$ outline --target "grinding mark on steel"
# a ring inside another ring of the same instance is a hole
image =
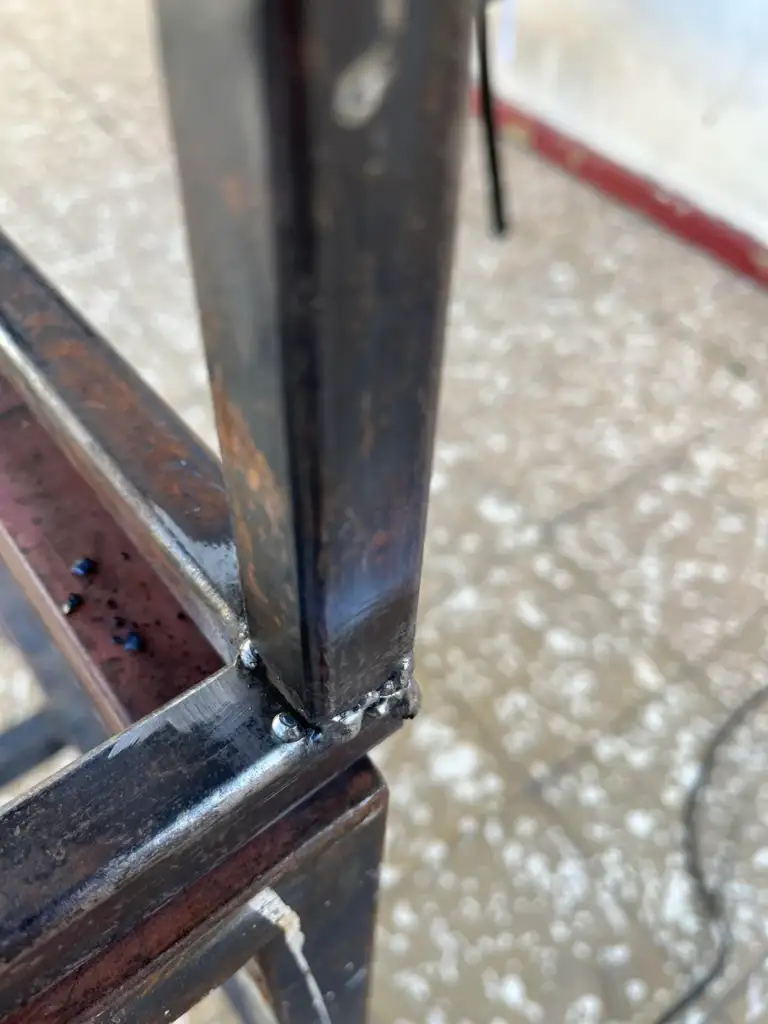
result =
[[[693,884],[696,898],[717,941],[716,957],[708,970],[656,1020],[653,1024],[669,1024],[681,1018],[721,975],[726,967],[733,948],[733,938],[727,916],[723,891],[725,879],[721,878],[718,886],[711,885],[706,879],[702,859],[700,816],[702,801],[710,785],[720,749],[733,735],[746,719],[768,700],[768,685],[755,692],[733,711],[717,729],[708,742],[701,760],[697,777],[686,798],[682,813],[686,867]],[[730,841],[738,825],[735,818],[728,835]]]
[[[242,697],[242,690],[233,691],[226,682],[226,669],[222,669],[217,676],[200,685],[192,702],[187,694],[163,710],[163,714],[156,712],[140,722],[125,733],[117,736],[108,755],[110,759],[139,743],[143,743],[158,731],[171,728],[178,733],[190,733],[204,724],[211,729],[211,736],[214,741],[230,740],[249,718],[250,712]],[[215,720],[219,721],[214,727],[210,724]]]

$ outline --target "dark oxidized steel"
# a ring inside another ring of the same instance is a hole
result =
[[[158,0],[157,4],[200,309],[239,557],[248,625],[273,680],[298,710],[312,721],[325,721],[386,681],[412,648],[428,493],[447,287],[451,262],[459,129],[465,114],[468,37],[472,6],[464,0],[363,0],[341,6],[337,0],[226,0]]]

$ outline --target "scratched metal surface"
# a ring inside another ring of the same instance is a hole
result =
[[[376,1024],[472,1024],[549,1021],[650,1023],[712,954],[711,938],[693,903],[681,853],[680,808],[706,737],[732,707],[766,681],[767,422],[765,382],[768,301],[762,293],[525,154],[505,150],[517,211],[518,233],[503,246],[486,239],[480,162],[470,138],[422,601],[418,663],[427,698],[424,715],[378,755],[394,791],[375,982]],[[57,0],[5,0],[0,11],[0,130],[11,143],[0,149],[0,216],[4,225],[203,436],[212,438],[212,419],[143,3],[82,0],[75,13]],[[732,839],[725,876],[736,947],[728,972],[705,1005],[716,1024],[768,1022],[766,718],[756,717],[723,753],[706,818],[706,844],[718,871],[725,839]],[[8,649],[4,652],[0,712],[8,722],[36,699],[22,662]],[[193,1022],[225,1021],[215,1010]]]

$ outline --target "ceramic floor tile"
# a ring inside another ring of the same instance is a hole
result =
[[[768,514],[768,479],[765,472],[766,461],[768,457],[768,418],[762,415],[748,416],[728,428],[701,437],[690,445],[689,457],[697,473],[704,479],[712,482],[730,496],[751,503],[763,513]]]
[[[26,662],[16,646],[0,635],[0,731],[9,728],[40,710],[45,705],[45,698]],[[74,748],[66,747],[27,773],[0,789],[0,807],[22,795],[32,787],[42,782],[53,773],[62,768],[78,755]]]
[[[723,935],[722,922],[713,930],[697,899],[689,872],[687,854],[693,838],[683,824],[683,803],[699,776],[701,760],[708,743],[726,717],[724,711],[691,680],[672,685],[625,722],[624,728],[603,736],[595,745],[593,754],[544,788],[545,801],[559,812],[570,834],[587,855],[590,868],[606,890],[665,952],[666,963],[674,968],[675,996],[685,991],[715,959]],[[731,988],[745,978],[768,945],[768,891],[764,886],[768,831],[759,804],[768,798],[768,786],[760,786],[768,768],[766,714],[760,722],[757,715],[721,748],[708,785],[702,790],[695,827],[706,884],[723,897],[731,947],[725,970],[691,1012],[693,1021],[706,1010],[712,1013]]]
[[[729,1016],[729,1020],[735,1024],[768,1024],[768,958],[764,958],[755,968],[730,994],[725,1006]]]
[[[130,149],[150,160],[167,151],[168,143],[162,108],[163,96],[157,69],[153,12],[151,0],[115,0],[107,5],[95,0],[83,0],[74,15],[70,6],[60,0],[38,0],[31,16],[24,0],[5,0],[0,10],[0,26],[4,38],[14,41],[71,96],[73,104],[85,110],[115,137],[125,140]]]
[[[17,723],[40,708],[44,701],[43,695],[33,678],[26,662],[15,646],[8,641],[0,633],[0,728],[6,728]]]
[[[728,473],[707,461],[712,441],[703,446],[692,445],[687,451],[629,482],[591,507],[559,524],[556,545],[580,566],[596,574],[601,585],[627,617],[654,635],[665,634],[676,649],[692,660],[705,659],[725,636],[741,627],[763,602],[768,568],[768,523],[764,510],[728,485]]]
[[[606,886],[626,906],[637,907],[640,919],[682,963],[691,955],[690,941],[699,938],[701,923],[692,908],[683,855],[683,836],[680,820],[683,800],[695,778],[702,748],[723,712],[693,684],[677,680],[622,723],[622,728],[605,734],[595,743],[593,755],[568,768],[562,776],[544,785],[544,799],[562,815],[576,841],[595,858]],[[672,891],[679,891],[680,911],[665,920],[666,904]]]
[[[567,559],[542,548],[514,559],[502,557],[494,544],[494,534],[506,526],[487,522],[475,535],[483,540],[471,553],[462,542],[469,534],[433,531],[417,645],[417,666],[427,701],[461,700],[484,725],[489,739],[504,751],[512,764],[540,778],[580,746],[592,742],[622,714],[665,686],[681,669],[663,641],[650,640],[641,630],[627,627],[618,611],[597,591],[595,580]]]
[[[0,50],[0,64],[10,85],[0,100],[0,120],[14,144],[3,148],[0,158],[0,195],[4,209],[3,227],[84,314],[124,353],[163,397],[189,415],[196,427],[207,427],[205,406],[210,404],[178,198],[168,153],[162,161],[149,162],[135,159],[22,50],[6,40]],[[175,358],[188,372],[168,372]]]
[[[734,709],[759,689],[768,685],[768,609],[761,607],[741,628],[732,632],[712,651],[698,668],[712,696],[727,708]]]
[[[384,763],[397,811],[392,817],[383,876],[374,993],[375,1020],[446,1023],[486,1021],[531,1022],[625,1022],[646,1019],[638,1015],[644,1007],[663,1005],[672,992],[663,957],[594,875],[557,814],[521,793],[510,793],[503,777],[490,787],[483,751],[471,752],[455,723],[446,722],[443,708],[391,747]]]
[[[749,711],[743,706],[739,722],[719,746],[706,799],[703,804],[701,829],[711,837],[726,830],[722,871],[726,879],[725,887],[729,922],[737,948],[748,947],[753,951],[758,941],[768,950],[768,690],[758,693],[759,704],[753,704]]]
[[[140,243],[129,219],[114,217],[111,245],[101,249],[95,222],[76,226],[47,217],[39,205],[3,192],[0,183],[0,213],[3,229],[56,286],[63,296],[138,370],[146,382],[183,416],[198,434],[215,447],[216,441],[210,393],[186,264],[178,247],[160,262],[161,270],[153,272],[153,261],[136,256]],[[153,201],[159,190],[146,186],[136,190],[146,217],[138,218],[141,225],[151,223],[153,206],[164,212],[170,236],[179,222],[168,223],[173,217],[173,195],[169,192],[162,203]],[[148,243],[158,244],[161,216],[154,218],[155,227],[146,232]],[[163,296],[162,302],[153,302],[158,293]]]
[[[25,189],[28,201],[36,202],[52,216],[76,222],[90,206],[96,204],[102,189],[104,195],[113,197],[115,204],[132,205],[135,185],[158,174],[160,169],[168,166],[168,160],[151,162],[132,157],[93,117],[87,109],[72,100],[71,95],[23,49],[14,45],[11,39],[4,38],[0,51],[0,64],[6,85],[0,98],[0,115],[6,135],[0,158],[4,189],[13,190]]]
[[[526,510],[531,520],[549,519],[621,480],[628,472],[702,430],[719,426],[760,405],[760,390],[754,381],[736,378],[720,358],[712,358],[705,343],[709,321],[717,321],[717,310],[710,308],[701,331],[693,333],[665,313],[669,295],[674,294],[677,311],[698,310],[704,300],[685,275],[681,248],[646,225],[641,230],[631,215],[544,166],[515,155],[513,181],[519,213],[513,235],[504,243],[488,238],[483,177],[476,146],[469,142],[444,384],[442,431],[444,440],[455,442],[457,459],[478,459],[489,483]]]

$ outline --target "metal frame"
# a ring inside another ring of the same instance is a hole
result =
[[[8,574],[0,575],[3,616],[49,695],[50,709],[5,740],[24,734],[44,753],[73,738],[87,749],[102,730],[110,738],[0,816],[0,1021],[166,1021],[262,951],[259,976],[275,1021],[310,1022],[318,1013],[254,896],[275,883],[300,915],[324,985],[339,996],[329,1020],[362,1023],[386,798],[382,782],[361,757],[418,709],[412,655],[451,249],[471,9],[461,0],[360,0],[339,15],[339,0],[157,0],[160,31],[224,470],[175,415],[53,289],[8,240],[0,237],[0,554],[25,596],[11,593]],[[96,560],[78,609],[64,614],[72,562],[83,555]],[[126,622],[142,638],[139,651],[112,643]],[[67,665],[40,640],[42,623]],[[89,709],[66,717],[63,706]],[[341,967],[354,964],[354,985]]]

